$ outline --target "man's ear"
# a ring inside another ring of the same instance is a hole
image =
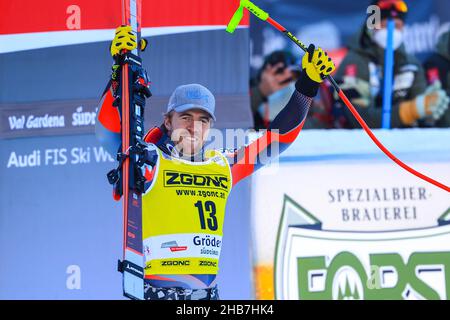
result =
[[[172,129],[171,120],[171,118],[167,116],[165,117],[164,118],[164,125],[166,128],[169,133]]]

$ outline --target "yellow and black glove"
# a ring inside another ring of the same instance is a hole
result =
[[[320,83],[329,75],[335,70],[335,66],[333,62],[326,52],[323,51],[320,47],[316,49],[312,43],[303,57],[302,62],[302,67],[310,79],[318,83]]]
[[[316,49],[312,43],[309,47],[302,60],[302,68],[303,70],[300,76],[295,85],[297,90],[304,95],[310,97],[315,97],[317,94],[320,82],[321,84],[326,76],[330,75],[335,69],[335,65],[329,56],[320,48]]]
[[[132,31],[131,26],[126,26],[122,25],[116,29],[115,36],[111,44],[110,49],[111,55],[114,57],[119,54],[121,54],[122,50],[126,50],[129,51],[134,50],[137,46],[136,39],[136,35]],[[141,39],[140,43],[141,51],[145,51],[148,43],[146,39]]]

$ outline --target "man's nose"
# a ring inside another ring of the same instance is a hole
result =
[[[201,133],[202,131],[202,122],[200,121],[193,121],[191,124],[191,129],[192,131],[190,132],[195,133]]]

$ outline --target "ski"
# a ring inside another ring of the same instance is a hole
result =
[[[137,39],[137,48],[129,52],[124,52],[121,56],[121,80],[116,103],[121,109],[122,135],[122,148],[118,155],[123,198],[123,260],[118,262],[118,270],[123,273],[123,296],[133,299],[144,300],[144,262],[142,232],[142,206],[141,197],[144,185],[144,180],[140,172],[141,158],[140,148],[144,134],[144,116],[145,98],[150,96],[146,74],[142,66],[140,55],[141,10],[142,0],[122,0],[122,25],[130,25]]]

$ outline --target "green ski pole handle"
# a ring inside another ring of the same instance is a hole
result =
[[[269,18],[269,14],[263,10],[258,7],[254,4],[248,0],[241,0],[240,2],[240,6],[247,8],[247,9],[260,19],[264,21],[265,21]]]
[[[227,26],[226,31],[230,33],[233,33],[238,26],[243,17],[244,8],[248,9],[248,10],[261,20],[265,21],[269,18],[269,14],[258,7],[248,0],[241,0],[239,8],[235,12]]]
[[[238,26],[243,17],[243,11],[244,9],[241,5],[236,11],[229,22],[227,26],[226,31],[230,33],[233,33]]]
[[[289,38],[300,47],[303,51],[307,52],[307,46],[299,40],[290,32],[274,20],[270,18],[269,14],[248,0],[241,0],[239,8],[235,12],[227,26],[226,31],[232,34],[238,26],[243,17],[243,11],[245,7],[248,10],[261,20],[269,23],[281,32],[285,34]]]

